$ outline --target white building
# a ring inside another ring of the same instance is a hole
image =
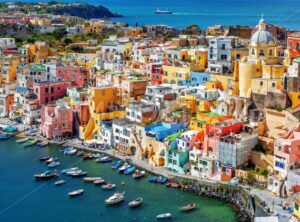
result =
[[[13,38],[0,38],[0,48],[14,48],[16,47],[15,43],[15,39]]]
[[[232,38],[230,37],[223,37],[220,36],[209,39],[208,62],[208,65],[207,72],[213,73],[224,74],[228,73],[231,68],[231,58],[232,42]]]
[[[178,150],[185,151],[189,151],[196,145],[197,137],[197,131],[193,130],[189,130],[181,134],[180,137],[176,138],[176,142],[177,144]]]

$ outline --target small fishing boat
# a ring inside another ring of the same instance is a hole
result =
[[[80,172],[71,174],[71,176],[75,178],[76,177],[83,177],[87,175],[87,172],[83,171]]]
[[[158,177],[157,182],[157,183],[164,184],[167,182],[168,178],[164,177]]]
[[[44,162],[48,164],[49,164],[49,163],[57,161],[59,159],[56,157],[53,157],[49,158],[49,159]]]
[[[30,140],[25,143],[24,143],[23,147],[29,147],[35,145],[37,143],[37,139],[32,139],[34,140]]]
[[[83,160],[85,160],[89,159],[89,155],[90,157],[91,153],[84,153],[82,156]]]
[[[50,168],[54,168],[60,165],[60,162],[54,161],[56,162],[52,162],[47,165],[49,169]]]
[[[160,214],[155,217],[159,220],[162,219],[167,219],[172,217],[172,214],[170,213],[162,213],[164,214]]]
[[[86,177],[82,179],[86,182],[93,183],[98,180],[101,180],[103,178],[99,177]]]
[[[138,179],[144,176],[145,175],[145,171],[136,170],[134,174],[132,175],[134,179]]]
[[[104,179],[100,179],[98,180],[97,180],[93,182],[95,186],[96,185],[101,185],[105,183],[105,180]]]
[[[10,135],[5,133],[4,134],[0,134],[0,140],[6,140],[10,138]]]
[[[50,156],[47,156],[39,158],[39,161],[42,162],[43,162],[51,158]]]
[[[58,186],[64,184],[66,182],[63,180],[59,180],[54,183],[57,187]]]
[[[124,201],[124,196],[125,192],[121,193],[116,193],[112,196],[105,200],[105,202],[107,205],[111,205],[120,203],[120,202]]]
[[[18,144],[27,142],[29,139],[28,137],[24,138],[21,139],[17,140],[16,139],[16,143],[18,143]]]
[[[172,14],[173,14],[173,12],[168,10],[162,10],[158,9],[153,12],[156,14],[169,14],[167,15]]]
[[[77,174],[83,172],[81,169],[76,169],[74,170],[66,171],[65,174],[69,176],[71,176],[75,174]]]
[[[128,163],[125,163],[118,169],[120,174],[121,173],[122,173],[127,169],[131,167]]]
[[[47,146],[48,145],[48,141],[43,142],[37,143],[38,146],[42,148]]]
[[[83,189],[79,189],[68,193],[69,197],[75,197],[83,194],[84,190]]]
[[[107,183],[107,184],[101,186],[102,189],[105,190],[110,190],[115,188],[116,186],[116,185],[111,183]]]
[[[84,151],[78,151],[76,154],[77,157],[81,157],[84,153]]]
[[[124,175],[128,175],[134,172],[136,168],[135,166],[132,166],[124,170]]]
[[[80,169],[78,167],[74,167],[72,168],[67,168],[62,170],[61,173],[63,174],[67,174],[69,172],[75,171]]]
[[[156,176],[151,176],[148,178],[148,182],[151,182],[156,183],[158,179],[158,177]]]
[[[112,168],[113,169],[117,169],[121,166],[122,162],[121,160],[116,160],[114,161],[113,161],[111,169]]]
[[[78,150],[73,148],[64,152],[65,155],[72,155],[76,154],[77,151]]]
[[[56,173],[52,173],[51,171],[46,171],[46,172],[39,174],[35,174],[34,176],[36,180],[49,180],[58,176]]]
[[[107,163],[112,161],[112,158],[111,158],[107,156],[100,158],[99,161],[96,161],[102,163]]]
[[[188,204],[184,206],[179,207],[179,210],[182,211],[187,212],[195,209],[196,208],[196,204],[194,203],[192,204]]]
[[[134,208],[140,206],[143,202],[143,198],[138,198],[134,200],[130,202],[129,202],[128,206],[129,204],[129,207]]]
[[[181,185],[175,182],[170,181],[165,184],[167,188],[168,187],[179,188],[180,186]]]

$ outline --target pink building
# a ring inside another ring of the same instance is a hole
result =
[[[43,105],[47,104],[52,103],[58,99],[63,97],[66,96],[67,90],[67,89],[70,85],[70,82],[66,81],[57,81],[55,82],[46,81],[42,82],[38,82],[33,84],[34,92],[37,96],[39,101],[39,105]]]
[[[79,87],[85,86],[88,82],[90,78],[90,72],[83,66],[68,66],[60,65],[56,67],[56,79],[59,80],[63,80],[68,81],[70,82],[72,86],[81,86]]]
[[[41,118],[42,116],[42,121],[40,129],[41,134],[48,139],[61,138],[65,137],[72,136],[73,132],[73,113],[70,107],[62,104],[60,105],[50,105],[42,107]]]
[[[289,171],[294,169],[299,168],[300,164],[300,148],[299,150],[300,144],[300,126],[297,126],[299,127],[291,131],[286,135],[275,140],[274,149],[274,170],[278,173],[283,177],[287,175]]]

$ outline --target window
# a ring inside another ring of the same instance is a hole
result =
[[[255,50],[253,48],[251,51],[252,56],[253,55],[255,55]]]
[[[261,49],[260,52],[259,56],[264,56],[265,54],[263,49]]]
[[[47,88],[45,88],[45,93],[48,93],[49,91],[49,89]]]
[[[54,93],[54,87],[51,87],[51,93]]]
[[[212,146],[211,148],[210,146],[208,149],[209,152],[212,152],[213,150]]]
[[[225,44],[222,44],[222,45],[221,49],[224,50],[225,50]]]
[[[260,86],[263,86],[263,81],[260,81]]]
[[[227,55],[221,55],[221,60],[227,60]]]
[[[272,83],[272,87],[275,88],[275,83]]]
[[[291,40],[289,43],[290,45],[290,49],[292,49],[293,42]]]
[[[300,50],[300,43],[298,41],[296,44],[296,50]]]
[[[273,54],[273,52],[271,48],[269,51],[269,56],[272,56]]]
[[[211,53],[210,55],[210,59],[213,59],[213,55]]]
[[[241,56],[239,55],[241,54],[237,54],[236,57],[237,60],[239,60]]]

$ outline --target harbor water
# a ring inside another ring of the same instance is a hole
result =
[[[206,222],[222,221],[223,222],[230,222],[235,220],[235,213],[228,204],[220,201],[199,197],[191,193],[188,193],[161,185],[149,183],[146,178],[139,180],[132,179],[132,176],[127,176],[120,174],[115,170],[111,170],[111,163],[104,164],[98,163],[92,160],[86,160],[73,156],[65,156],[59,150],[59,146],[50,146],[46,148],[40,148],[35,146],[23,148],[22,144],[16,144],[14,138],[0,143],[0,221],[7,222],[26,221],[37,222],[41,221],[46,222],[58,221],[63,222],[90,221],[115,222],[119,221],[126,222],[147,222],[156,221],[156,215],[167,212],[172,213],[173,217],[171,221]],[[82,178],[72,178],[62,175],[58,178],[66,181],[66,183],[60,186],[54,186],[54,180],[46,181],[35,181],[33,177],[34,173],[41,173],[47,170],[45,163],[39,161],[39,157],[48,156],[58,157],[61,164],[57,169],[58,173],[62,169],[76,166],[88,172],[88,176],[97,176],[102,178],[117,185],[116,190],[102,190],[100,186],[96,186],[92,184],[83,182]],[[104,200],[113,194],[116,191],[125,192],[125,201],[117,206],[106,206]],[[129,209],[128,202],[139,197],[144,197],[144,204],[140,207],[136,209]],[[197,207],[195,211],[187,213],[183,213],[179,211],[178,207],[189,203],[196,203]],[[77,189],[84,189],[84,195],[74,198],[69,198],[67,193]],[[125,185],[120,184],[125,181]]]

